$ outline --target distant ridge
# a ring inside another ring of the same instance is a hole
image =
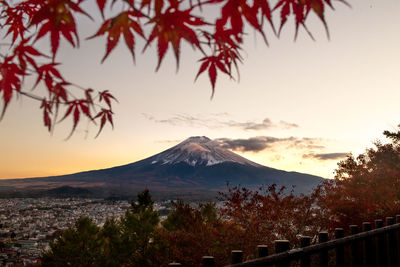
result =
[[[91,193],[88,189],[84,188],[73,187],[69,186],[63,186],[59,187],[47,190],[46,194],[52,196],[85,196],[90,194]]]
[[[253,162],[226,149],[222,148],[219,142],[203,136],[195,136],[187,139],[177,145],[151,157],[130,164],[104,169],[81,172],[73,174],[49,177],[9,180],[0,180],[0,186],[10,186],[21,189],[42,190],[66,186],[70,187],[95,188],[106,194],[128,194],[148,188],[153,192],[176,194],[177,195],[186,193],[193,194],[201,192],[208,193],[225,190],[228,182],[231,186],[240,185],[251,188],[257,188],[261,185],[275,184],[290,188],[294,186],[295,193],[307,193],[324,179],[320,177],[296,172],[289,172],[267,167]]]

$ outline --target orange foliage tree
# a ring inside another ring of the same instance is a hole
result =
[[[178,201],[173,204],[173,209],[165,221],[161,222],[163,227],[159,229],[159,235],[167,245],[169,262],[175,261],[180,263],[184,266],[199,266],[203,256],[210,255],[214,256],[216,265],[221,266],[226,265],[230,263],[230,251],[238,248],[243,230],[236,227],[231,223],[221,217],[218,211],[213,203],[209,203],[201,204],[197,207],[193,207],[180,201]]]
[[[298,246],[300,235],[307,235],[315,238],[319,231],[326,229],[327,221],[316,206],[319,194],[319,189],[309,195],[295,195],[282,187],[278,189],[274,184],[257,190],[251,190],[240,187],[229,188],[228,192],[220,193],[220,205],[217,209],[216,204],[207,203],[195,208],[180,201],[174,203],[173,211],[169,214],[159,230],[161,238],[166,242],[170,262],[175,261],[188,266],[198,266],[203,256],[210,255],[214,257],[217,266],[222,266],[230,263],[230,251],[236,249],[243,250],[245,260],[255,258],[257,254],[257,245],[264,244],[273,249],[273,241],[279,239],[288,239],[293,247]]]
[[[221,193],[222,198],[224,205],[221,209],[222,215],[238,228],[243,230],[240,237],[241,242],[240,249],[243,249],[248,257],[254,256],[256,245],[265,244],[273,248],[273,240],[284,239],[289,240],[292,246],[299,246],[299,237],[303,235],[315,238],[320,230],[326,230],[327,221],[322,209],[319,209],[316,205],[320,195],[320,188],[315,189],[314,192],[308,195],[295,195],[284,187],[278,188],[274,185],[261,187],[259,190],[250,190],[245,188],[235,187],[229,189],[228,193]]]
[[[400,214],[400,131],[394,132],[385,131],[384,134],[391,142],[385,143],[378,141],[374,143],[375,147],[367,149],[365,153],[361,154],[355,158],[352,154],[348,158],[338,163],[335,179],[330,181],[326,181],[320,199],[319,206],[326,211],[326,216],[329,217],[331,229],[338,227],[346,227],[351,224],[360,224],[365,221],[372,222],[377,219]]]
[[[294,16],[297,37],[298,28],[303,27],[312,36],[305,24],[310,13],[315,13],[327,29],[325,18],[325,10],[327,6],[332,7],[332,0],[146,0],[96,0],[95,3],[104,20],[91,38],[106,36],[106,52],[102,60],[106,59],[122,37],[134,60],[135,57],[135,45],[138,38],[145,40],[144,52],[152,43],[157,43],[158,62],[156,70],[158,70],[169,47],[172,47],[178,66],[180,58],[180,47],[183,40],[201,54],[199,70],[195,78],[207,70],[213,94],[218,72],[234,79],[234,71],[242,61],[241,48],[244,41],[245,25],[259,33],[267,44],[267,37],[265,33],[265,24],[269,25],[278,36],[290,15]],[[72,133],[83,116],[93,123],[98,122],[100,132],[107,123],[113,125],[113,114],[111,102],[116,99],[107,91],[97,92],[90,88],[81,87],[64,78],[58,69],[59,63],[55,61],[60,42],[65,40],[74,47],[78,47],[80,38],[78,33],[76,15],[81,15],[91,18],[89,11],[84,9],[83,4],[91,0],[26,0],[20,1],[0,0],[0,23],[6,36],[4,40],[9,43],[2,45],[0,64],[0,103],[2,107],[1,118],[12,98],[18,95],[30,97],[39,101],[43,114],[44,125],[51,131],[56,123],[61,119],[71,118],[73,123]],[[40,83],[44,84],[45,92],[35,94],[23,89],[24,78],[29,75],[36,76],[35,88]],[[45,52],[38,50],[37,41],[47,36],[49,37],[50,51]],[[215,17],[202,15],[211,8],[220,10],[219,15]],[[275,12],[279,14],[279,27],[276,32],[272,17]],[[112,5],[122,5],[119,13],[107,12]],[[345,4],[345,0],[335,0]]]

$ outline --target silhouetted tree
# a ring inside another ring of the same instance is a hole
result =
[[[98,265],[101,252],[101,242],[98,236],[100,229],[89,217],[80,217],[76,222],[74,226],[65,230],[57,237],[55,241],[50,244],[50,250],[45,253],[42,258],[42,266],[89,266]]]
[[[153,201],[148,189],[138,194],[138,202],[132,202],[132,206],[119,221],[112,218],[107,219],[103,227],[99,227],[94,224],[92,220],[87,217],[82,217],[77,220],[74,227],[69,228],[61,232],[50,246],[50,250],[42,256],[43,266],[140,266],[159,266],[167,261],[164,255],[166,250],[164,241],[159,238],[158,231],[159,217],[157,212],[153,207]]]
[[[120,224],[113,218],[108,218],[98,234],[99,238],[101,241],[101,252],[99,256],[99,265],[102,266],[114,267],[118,267],[122,265],[128,261],[124,256],[123,253],[126,245],[123,241],[123,239]]]
[[[129,259],[129,263],[135,266],[153,266],[154,263],[162,253],[161,251],[163,247],[156,231],[159,223],[159,216],[157,211],[155,211],[153,206],[154,202],[152,199],[148,189],[138,194],[136,202],[132,201],[130,210],[126,211],[125,215],[121,219],[121,226],[122,240],[124,244],[124,253],[127,259]]]

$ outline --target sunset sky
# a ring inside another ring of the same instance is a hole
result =
[[[212,138],[226,138],[231,142],[233,151],[251,160],[270,167],[313,174],[332,179],[337,163],[349,153],[360,154],[377,139],[383,139],[382,130],[395,130],[400,120],[400,0],[349,0],[352,9],[334,0],[335,11],[328,9],[326,13],[331,39],[327,39],[323,24],[315,17],[311,15],[307,24],[317,41],[312,41],[302,29],[297,40],[293,42],[294,30],[292,17],[278,39],[269,31],[269,48],[258,35],[249,29],[244,46],[244,63],[240,68],[240,82],[233,81],[218,75],[215,97],[210,101],[211,87],[206,74],[193,82],[199,67],[197,60],[202,56],[186,45],[182,49],[180,68],[176,73],[175,60],[170,50],[159,71],[155,72],[157,58],[154,46],[142,55],[143,42],[138,43],[136,49],[136,66],[123,43],[100,65],[105,49],[105,39],[84,40],[96,31],[97,24],[83,17],[79,19],[80,49],[74,49],[63,40],[56,60],[63,63],[61,68],[66,79],[82,86],[111,91],[120,102],[114,106],[116,128],[112,130],[108,125],[96,140],[97,128],[82,121],[71,138],[65,141],[71,128],[70,122],[58,124],[52,136],[43,125],[39,102],[25,98],[13,100],[0,124],[0,179],[48,176],[116,166],[137,161],[162,151],[191,136],[203,135]],[[93,14],[99,13],[89,4],[88,9]]]

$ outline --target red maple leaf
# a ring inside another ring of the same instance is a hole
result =
[[[99,102],[104,101],[105,101],[107,105],[111,108],[111,100],[113,100],[117,102],[118,102],[116,98],[110,93],[109,92],[108,90],[104,90],[106,91],[99,92]]]
[[[142,28],[136,19],[142,17],[141,13],[136,11],[126,11],[122,12],[114,18],[106,20],[99,29],[97,33],[89,38],[93,38],[101,35],[108,34],[107,39],[106,53],[102,60],[103,63],[109,54],[116,46],[118,42],[121,35],[124,35],[125,42],[130,51],[132,55],[133,59],[135,59],[134,49],[135,41],[133,32],[135,32],[144,38],[143,32]]]
[[[196,76],[195,81],[199,76],[199,75],[205,71],[208,67],[208,72],[212,87],[212,92],[211,99],[214,95],[215,91],[215,86],[217,75],[217,69],[218,69],[231,77],[230,73],[226,67],[224,59],[222,55],[218,55],[220,56],[211,56],[205,57],[199,60],[199,61],[203,61],[202,65],[200,67],[199,71]]]
[[[210,34],[206,32],[202,32],[208,41],[208,45],[213,48],[213,56],[204,57],[199,61],[204,61],[201,66],[196,78],[209,67],[209,75],[212,86],[213,92],[214,93],[216,78],[216,72],[218,68],[223,72],[227,74],[232,78],[232,64],[236,69],[239,77],[238,62],[242,62],[242,58],[240,54],[241,47],[240,49],[239,43],[243,40],[237,35],[236,35],[232,29],[224,29],[213,34]],[[216,65],[212,68],[211,65]]]
[[[216,54],[223,58],[224,58],[225,64],[231,69],[232,62],[237,68],[237,61],[241,62],[242,58],[241,59],[240,52],[241,48],[239,44],[242,42],[242,38],[237,36],[232,29],[223,29],[225,30],[218,31],[206,38],[210,40],[209,42],[214,42],[216,46],[214,50],[214,54]]]
[[[25,21],[29,21],[34,13],[36,12],[39,5],[40,5],[40,1],[32,0],[28,0],[30,1],[25,1],[18,4],[14,7],[10,6],[6,1],[1,1],[1,5],[5,8],[1,13],[5,18],[7,18],[3,26],[9,27],[6,35],[12,34],[12,43],[13,45],[19,35],[22,40],[24,39],[24,34],[27,30]]]
[[[261,26],[262,28],[264,16],[267,19],[272,28],[275,34],[275,28],[272,19],[272,11],[267,0],[262,0],[264,1],[259,0],[261,1],[254,1],[254,8],[255,8],[261,11],[262,16],[261,19]]]
[[[50,90],[51,90],[53,86],[53,81],[57,79],[64,81],[64,80],[60,73],[55,67],[55,66],[60,65],[57,63],[51,63],[40,66],[36,69],[38,76],[34,86],[34,88],[38,85],[41,80],[45,80],[44,81],[49,91]]]
[[[34,56],[43,56],[43,54],[42,54],[32,46],[27,44],[28,43],[30,39],[24,39],[15,47],[14,52],[14,54],[18,59],[20,67],[25,70],[27,67],[27,63],[30,63],[36,70],[38,67],[36,61],[31,57]]]
[[[191,26],[199,26],[208,24],[201,18],[191,15],[192,8],[184,10],[179,10],[180,1],[169,0],[170,6],[162,13],[162,1],[156,12],[156,16],[149,21],[150,24],[154,24],[154,26],[143,51],[157,38],[158,56],[159,60],[156,69],[158,70],[168,48],[168,45],[171,44],[177,61],[177,67],[179,67],[180,47],[181,40],[184,39],[194,47],[201,49],[197,35]]]
[[[114,128],[112,116],[113,116],[113,111],[112,113],[111,109],[102,109],[94,118],[94,119],[99,118],[101,118],[99,131],[98,132],[95,138],[97,138],[100,133],[105,125],[107,121],[111,124],[112,128]]]
[[[203,32],[203,33],[205,37],[208,41],[210,48],[214,44],[217,46],[215,50],[219,50],[227,48],[233,49],[237,50],[240,49],[240,43],[242,43],[243,39],[237,35],[236,35],[232,29],[222,29],[224,30],[219,30],[212,34],[211,34],[207,32]]]
[[[292,10],[295,17],[295,21],[296,29],[295,38],[297,37],[298,31],[299,26],[302,25],[312,39],[313,38],[311,34],[306,27],[305,22],[307,18],[310,11],[313,11],[320,19],[325,27],[329,39],[329,31],[325,19],[324,10],[325,12],[325,3],[332,7],[331,0],[279,0],[275,6],[273,10],[280,9],[280,16],[281,20],[280,27],[278,33],[279,35],[286,21]],[[347,5],[349,5],[343,0],[338,0]]]
[[[21,90],[21,81],[25,73],[18,65],[12,62],[12,58],[8,57],[0,64],[0,72],[1,76],[0,85],[0,91],[3,95],[3,109],[1,114],[0,119],[4,116],[6,109],[12,97],[14,90],[18,92]]]
[[[242,58],[239,52],[239,49],[229,48],[225,48],[220,50],[219,56],[220,58],[221,56],[225,63],[225,66],[227,66],[228,71],[231,78],[232,78],[232,65],[234,66],[237,72],[238,77],[239,75],[239,73],[238,62],[242,63]]]
[[[258,15],[260,10],[265,17],[269,20],[272,26],[271,12],[268,3],[264,0],[253,1],[241,0],[228,0],[223,6],[221,10],[221,16],[216,22],[216,32],[225,30],[225,26],[229,24],[231,29],[236,36],[240,37],[243,33],[244,19],[255,29],[260,32],[266,42],[266,38],[262,28],[262,24],[259,20]],[[221,0],[214,0],[213,3],[217,3],[222,2]]]
[[[14,43],[18,37],[19,35],[23,40],[26,29],[26,28],[24,24],[24,18],[23,20],[24,12],[18,10],[18,9],[10,7],[9,8],[8,4],[5,2],[1,4],[7,5],[7,9],[3,11],[7,17],[7,19],[5,23],[6,26],[9,26],[6,36],[12,33],[12,43]]]
[[[62,81],[54,84],[49,90],[50,96],[53,102],[57,105],[62,101],[67,102],[68,100],[67,88],[66,90],[65,86],[71,85],[68,82]]]
[[[329,39],[329,32],[327,24],[325,18],[324,12],[325,8],[324,1],[330,6],[332,7],[330,0],[305,0],[306,12],[307,15],[311,9],[318,17],[319,17],[323,24],[326,30],[328,37]]]
[[[97,6],[98,6],[102,16],[104,19],[104,10],[107,0],[96,0]]]
[[[89,104],[93,104],[94,102],[93,103],[92,93],[94,90],[90,88],[89,88],[85,90],[85,94],[86,100],[87,100]]]
[[[90,110],[89,105],[90,105],[86,99],[79,99],[77,100],[71,101],[66,104],[69,105],[69,106],[64,116],[60,121],[62,121],[66,118],[72,114],[73,114],[73,127],[71,133],[68,138],[70,137],[75,130],[78,123],[80,119],[80,114],[82,113],[88,117],[89,119],[93,120],[92,115],[91,117]]]
[[[77,33],[75,20],[72,11],[83,14],[90,17],[87,13],[80,8],[79,5],[82,1],[74,2],[70,0],[45,0],[37,12],[33,16],[29,26],[41,26],[36,36],[36,40],[41,38],[48,33],[50,34],[52,55],[54,59],[59,46],[60,34],[74,47],[79,45],[79,38]]]
[[[44,125],[49,129],[47,130],[51,131],[52,121],[51,123],[50,115],[48,115],[52,113],[52,104],[46,100],[44,98],[40,107],[42,110],[43,108],[43,113]]]

